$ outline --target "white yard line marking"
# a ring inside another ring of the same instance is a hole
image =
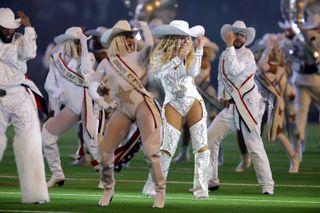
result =
[[[320,188],[320,185],[299,185],[281,184],[276,184],[275,187],[279,187],[298,188]],[[220,185],[233,186],[254,186],[254,187],[258,186],[258,184],[254,184],[238,183],[228,183],[224,182],[226,183],[220,183]],[[99,180],[98,178],[66,178],[66,180],[77,181],[97,181],[98,184]],[[118,178],[117,182],[123,182],[128,183],[126,182],[139,183],[144,183],[147,181],[145,180],[119,180]],[[185,181],[167,181],[167,183],[172,184],[193,184],[193,182]],[[18,177],[16,176],[9,176],[1,175],[0,178],[9,179],[18,179]]]
[[[259,199],[241,198],[229,196],[212,196],[207,200],[218,201],[234,201],[239,202],[237,201],[246,202],[264,202],[271,203],[269,202],[278,203],[285,203],[304,204],[320,204],[320,201],[292,200],[280,200],[270,199],[269,200],[270,196],[265,196],[266,199]],[[50,193],[50,196],[56,196],[60,198],[62,197],[60,196],[73,197],[95,197],[99,198],[101,196],[100,192],[99,194],[85,194],[81,193],[77,194],[73,193]],[[117,193],[119,194],[115,194],[115,198],[131,198],[145,200],[146,198],[145,196],[141,195],[142,196],[130,195],[125,195],[122,193]],[[189,198],[173,196],[168,196],[167,195],[166,200],[196,200],[193,198]],[[20,195],[20,192],[0,192],[0,196],[1,194]]]
[[[17,212],[21,213],[20,212],[27,213],[31,212],[29,213],[76,213],[74,212],[67,212],[51,211],[46,211],[40,210],[42,211],[25,210],[14,210],[0,209],[0,212]]]

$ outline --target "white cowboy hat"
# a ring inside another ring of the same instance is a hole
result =
[[[101,37],[101,42],[103,46],[107,48],[110,44],[111,41],[114,36],[120,33],[127,32],[131,32],[135,34],[139,31],[136,29],[132,29],[128,21],[124,20],[120,20],[110,29],[104,32],[102,36]]]
[[[255,37],[255,30],[253,27],[249,27],[247,28],[244,22],[239,20],[236,20],[232,25],[228,24],[223,25],[220,31],[220,34],[223,40],[225,41],[225,37],[227,32],[241,32],[246,34],[246,40],[245,45],[248,45],[252,43]]]
[[[310,29],[314,29],[320,27],[320,15],[318,14],[312,14],[314,15],[310,15],[307,20],[304,26],[303,27],[303,28],[308,30]]]
[[[83,34],[82,29],[79,27],[71,27],[67,29],[64,34],[62,34],[54,38],[55,43],[59,44],[67,40],[73,40],[80,39],[80,35]],[[88,37],[87,39],[89,39]]]
[[[152,30],[152,33],[155,38],[158,38],[163,36],[174,35],[187,36],[196,37],[200,35],[204,35],[205,34],[205,30],[202,25],[197,25],[191,28],[189,28],[189,23],[183,20],[172,20],[169,25],[162,25]]]
[[[17,29],[21,24],[21,20],[19,19],[15,19],[13,11],[9,8],[0,8],[0,26],[1,26],[8,29]]]
[[[292,27],[290,22],[286,20],[282,22],[280,21],[278,21],[278,26],[282,29],[286,30],[291,28]]]
[[[85,35],[88,35],[101,37],[105,31],[106,32],[108,29],[108,28],[101,26],[97,27],[96,29],[92,29],[85,32]]]

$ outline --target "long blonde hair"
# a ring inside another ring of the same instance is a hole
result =
[[[150,67],[152,71],[155,71],[160,68],[157,66],[162,66],[162,65],[167,63],[173,58],[178,55],[178,52],[180,48],[181,44],[181,37],[179,36],[171,35],[163,38],[158,44],[152,53],[150,57]],[[189,53],[186,57],[185,63],[187,70],[195,58],[195,52],[193,46],[192,40],[191,39],[187,41],[187,45],[189,49]],[[159,55],[160,53],[160,57],[159,59]]]
[[[114,36],[111,41],[107,50],[109,56],[114,56],[118,54],[119,55],[123,55],[127,53],[128,53],[129,49],[128,45],[127,47],[126,37],[124,35],[120,34],[119,34],[115,36]],[[136,51],[136,48],[135,49]]]
[[[75,45],[74,40],[66,40],[66,41],[60,44],[58,45],[60,45],[59,50],[63,53],[71,58],[79,59],[80,57],[77,52],[76,46]]]

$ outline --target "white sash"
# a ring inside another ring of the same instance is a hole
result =
[[[79,86],[86,87],[87,89],[88,85],[85,79],[78,73],[77,72],[70,69],[63,60],[61,56],[61,52],[60,54],[54,54],[52,57],[52,59],[53,63],[57,69],[61,74],[61,75],[69,81]]]
[[[123,61],[119,55],[115,56],[117,57],[107,57],[107,59],[110,63],[111,67],[125,80],[134,88],[141,94],[142,94],[151,112],[154,119],[155,128],[158,128],[161,121],[160,115],[156,105],[150,93],[146,90],[138,77],[132,69]]]
[[[222,77],[224,85],[226,89],[233,99],[238,112],[241,118],[244,122],[249,131],[253,131],[252,130],[257,124],[257,123],[243,99],[243,95],[247,92],[251,90],[255,85],[254,86],[254,81],[249,79],[253,78],[253,75],[249,76],[243,83],[240,87],[240,88],[236,87],[235,85],[227,76],[224,69],[224,63],[225,61],[223,59],[222,64]]]
[[[268,111],[268,122],[267,141],[270,142],[275,141],[277,136],[282,130],[283,122],[284,118],[285,104],[284,98],[282,97],[280,92],[272,83],[264,73],[261,72],[256,75],[258,81],[271,93],[275,96],[275,103],[273,103],[273,108],[269,110]]]
[[[93,107],[92,100],[88,93],[88,86],[87,82],[84,77],[75,71],[71,70],[63,60],[61,56],[61,53],[57,54],[53,54],[52,59],[53,63],[64,78],[78,86],[84,87],[83,88],[84,96],[82,114],[82,120],[84,124],[86,130],[91,138],[94,138],[96,134],[96,123],[94,119],[93,111]]]
[[[108,58],[110,63],[114,70],[120,74],[129,84],[135,88],[138,92],[151,98],[150,93],[145,89],[143,85],[139,79],[130,67],[129,67],[121,60],[120,56],[116,56],[118,57],[112,57]]]

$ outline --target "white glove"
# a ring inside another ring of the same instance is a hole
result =
[[[119,103],[115,101],[113,101],[109,103],[105,102],[103,98],[96,98],[98,99],[94,99],[94,102],[98,104],[99,106],[105,110],[109,110],[114,109],[117,107],[118,107]]]

